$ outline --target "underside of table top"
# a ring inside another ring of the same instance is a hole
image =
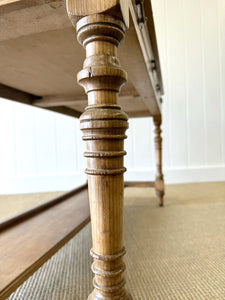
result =
[[[1,68],[0,77],[0,96],[9,99],[41,107],[73,116],[79,117],[87,104],[87,98],[82,89],[76,82],[76,74],[81,70],[84,59],[84,52],[79,44],[74,39],[75,32],[66,14],[65,1],[43,0],[28,1],[20,0],[12,0],[8,1],[2,0],[0,4],[0,64]],[[129,117],[141,117],[157,115],[161,113],[160,98],[163,91],[159,60],[151,5],[150,0],[144,2],[145,15],[148,21],[143,23],[137,16],[137,6],[130,2],[130,24],[125,40],[117,52],[122,66],[128,72],[128,83],[120,90],[119,103]]]

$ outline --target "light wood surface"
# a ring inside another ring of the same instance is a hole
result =
[[[74,39],[74,30],[68,18],[64,0],[39,0],[31,1],[19,0],[17,1],[0,1],[0,16],[1,20],[0,41],[0,61],[1,67],[0,82],[6,89],[13,88],[9,93],[11,99],[46,108],[46,98],[61,99],[59,104],[55,104],[55,111],[77,117],[83,112],[87,102],[80,87],[74,84],[74,76],[81,69],[84,56],[82,49]],[[103,3],[101,10],[112,14],[117,9],[118,16],[126,18],[128,24],[128,4],[133,7],[133,15],[130,19],[130,26],[125,41],[119,51],[119,55],[121,62],[128,74],[128,83],[122,88],[119,103],[124,111],[131,117],[151,116],[160,113],[161,107],[159,100],[162,90],[156,93],[156,85],[160,78],[155,82],[151,77],[153,72],[149,67],[143,53],[145,46],[140,28],[147,28],[149,22],[154,34],[154,24],[151,10],[145,11],[149,21],[139,26],[136,5],[131,1],[123,1],[113,0],[111,1],[100,1],[96,3]],[[70,17],[75,8],[82,12],[86,9],[93,12],[99,9],[99,4],[92,5],[83,1],[77,1],[74,7],[71,0],[68,5],[71,9]],[[148,48],[155,49],[156,40],[153,34]],[[160,66],[155,73],[155,77],[160,77]],[[18,98],[18,90],[24,93],[22,99]],[[0,88],[0,96],[7,96]],[[67,98],[74,99],[73,103],[68,103]],[[153,50],[151,59],[155,60],[155,54]],[[53,110],[53,104],[49,109]],[[147,0],[151,6],[150,0]]]
[[[29,216],[24,216],[19,220],[15,220],[4,229],[0,233],[0,299],[4,299],[8,296],[25,280],[47,260],[52,255],[83,227],[89,220],[89,209],[87,189],[82,189],[69,198],[56,200],[53,206],[47,203],[44,210],[42,206],[37,212],[32,211]]]
[[[124,186],[125,187],[155,187],[155,182],[153,181],[125,181]]]
[[[31,209],[44,203],[65,193],[66,192],[58,191],[56,192],[48,192],[34,193],[12,194],[0,194],[0,230],[2,229],[1,225],[6,221]]]
[[[83,16],[99,13],[105,13],[115,15],[116,12],[117,16],[117,17],[121,18],[124,22],[127,27],[129,26],[129,0],[111,0],[103,1],[83,0],[75,1],[71,0],[67,0],[67,9],[68,15],[71,19],[72,23],[75,19],[75,27],[77,19]]]
[[[46,200],[36,205],[31,206],[33,205],[31,200],[29,205],[30,209],[26,209],[27,205],[27,200],[24,201],[26,202],[21,203],[21,207],[19,213],[7,218],[7,217],[3,219],[0,223],[0,232],[4,229],[5,229],[22,222],[29,218],[30,218],[53,206],[66,200],[69,198],[74,196],[87,188],[87,184],[84,184],[77,188],[65,193],[60,192],[61,194],[49,200],[49,196],[47,200],[44,196]],[[13,199],[14,207],[16,202],[17,202],[16,198],[21,197],[25,198],[24,194],[17,196],[19,195],[13,195],[14,201]],[[31,195],[33,199],[35,194],[25,194],[29,196],[28,197]],[[39,196],[40,198],[40,193]]]

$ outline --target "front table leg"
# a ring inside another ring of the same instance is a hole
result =
[[[85,111],[80,118],[80,126],[83,133],[83,139],[86,143],[86,151],[84,155],[87,159],[87,168],[91,217],[93,247],[91,250],[91,254],[94,260],[92,270],[95,275],[93,282],[94,288],[88,299],[91,300],[124,300],[131,299],[124,287],[125,283],[123,273],[125,269],[123,258],[125,251],[123,244],[123,227],[124,183],[123,174],[126,170],[123,165],[123,157],[126,153],[124,147],[125,132],[128,127],[127,116],[117,104],[117,96],[121,86],[125,84],[127,76],[125,71],[121,69],[117,56],[117,48],[124,37],[125,30],[125,26],[122,20],[118,18],[104,14],[93,14],[80,19],[76,25],[78,41],[86,48],[86,59],[83,66],[83,70],[78,73],[78,81],[84,88],[88,96],[88,105]]]

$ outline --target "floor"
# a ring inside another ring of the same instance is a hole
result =
[[[165,204],[163,208],[158,207],[155,198],[153,189],[147,188],[125,188],[125,244],[127,251],[125,259],[127,267],[126,275],[127,287],[134,299],[146,300],[153,299],[225,299],[225,182],[209,183],[174,185],[167,186]],[[81,300],[86,299],[92,288],[92,275],[90,270],[91,260],[89,253],[91,245],[90,223],[49,260],[20,287],[10,296],[9,300],[21,299],[26,300],[75,300]]]

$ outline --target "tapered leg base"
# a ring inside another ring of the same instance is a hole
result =
[[[156,179],[155,186],[157,199],[158,199],[159,206],[163,206],[164,204],[164,183],[163,179]]]
[[[163,207],[164,205],[164,200],[163,196],[158,196],[157,194],[157,199],[160,207]]]

